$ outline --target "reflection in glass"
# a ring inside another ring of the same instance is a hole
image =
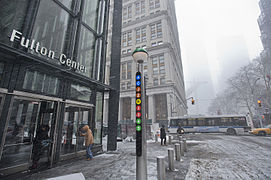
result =
[[[93,65],[94,58],[95,42],[95,37],[92,32],[91,32],[83,26],[82,25],[80,36],[79,46],[78,55],[78,60],[80,64],[85,66],[86,68],[86,72],[82,73],[84,72],[79,71],[77,72],[81,73],[86,76],[91,78],[92,77]]]
[[[59,58],[59,53],[66,53],[65,50],[65,46],[68,42],[69,44],[69,39],[70,37],[67,30],[72,28],[72,24],[70,21],[71,17],[69,14],[53,1],[43,0],[41,0],[32,35],[31,39],[35,39],[36,41],[40,43],[40,47],[45,47],[49,50],[51,50],[55,52],[55,58]],[[60,64],[59,61],[52,61],[59,64]],[[40,53],[35,53],[36,55]]]
[[[1,159],[0,168],[7,167],[29,162],[32,148],[31,144],[34,134],[35,127],[37,116],[39,112],[39,104],[38,102],[22,100],[15,99],[11,111],[11,116],[8,124],[8,128],[6,133],[6,137],[3,154]]]
[[[97,92],[96,99],[96,105],[95,120],[95,124],[94,139],[94,143],[101,144],[101,131],[102,125],[101,127],[102,122],[103,106],[103,93]]]
[[[23,89],[26,89],[34,91],[49,94],[56,95],[58,94],[59,86],[59,79],[53,76],[48,75],[37,71],[33,71],[27,70],[26,73],[24,80],[23,87]]]
[[[85,3],[83,15],[83,22],[84,22],[94,30],[96,31],[97,29],[98,15],[99,5],[99,1],[101,0],[85,0]]]
[[[4,63],[0,62],[0,82],[1,82],[3,78],[4,68]]]
[[[78,119],[78,115],[79,109],[78,107],[66,106],[64,121],[62,129],[62,139],[61,154],[63,154],[72,153],[76,151],[76,145],[77,139],[76,137],[78,133],[77,129]]]
[[[11,34],[13,29],[15,29],[21,32],[22,32],[22,28],[26,14],[26,9],[27,11],[28,3],[31,1],[25,0],[11,0],[13,1],[7,0],[1,0],[0,13],[0,34],[1,34],[0,38],[0,42],[9,45],[12,43],[9,38]]]
[[[69,9],[72,10],[72,1],[74,0],[57,0],[59,1],[65,6]]]
[[[87,108],[80,108],[72,106],[66,106],[64,122],[62,129],[61,155],[62,154],[73,153],[77,151],[84,150],[85,150],[84,140],[84,136],[79,136],[79,132],[84,125],[88,125],[91,124],[91,109]]]
[[[78,100],[87,101],[89,102],[90,101],[92,90],[91,92],[90,88],[84,86],[72,84],[71,87],[71,98],[74,99]]]

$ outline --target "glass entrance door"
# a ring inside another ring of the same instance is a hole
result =
[[[26,100],[18,99],[14,99],[11,111],[6,134],[5,143],[1,159],[0,168],[4,168],[18,165],[28,163],[31,157],[32,145],[34,134],[36,127],[37,118],[39,111],[40,103],[37,101]]]
[[[24,98],[15,97],[10,111],[10,117],[8,121],[8,125],[5,137],[5,142],[1,158],[0,169],[19,165],[31,163],[33,155],[32,153],[34,142],[33,144],[34,140],[37,136],[39,127],[43,125],[48,125],[49,127],[48,137],[52,139],[54,131],[54,125],[56,121],[57,106],[57,102],[51,101],[42,101]],[[45,152],[40,154],[40,162],[48,160],[48,155],[50,155],[51,147],[51,143],[46,150],[44,149]]]
[[[74,153],[81,150],[85,150],[84,143],[84,137],[80,136],[79,136],[81,128],[85,125],[91,125],[92,121],[92,108],[85,107],[80,107],[72,105],[67,105],[65,108],[65,115],[62,130],[61,155],[72,153]]]

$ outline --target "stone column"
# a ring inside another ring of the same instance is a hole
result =
[[[156,122],[156,118],[155,113],[156,115],[155,110],[155,104],[154,95],[149,95],[148,98],[148,118],[151,119],[152,119],[152,123],[155,123]]]
[[[119,102],[119,112],[118,121],[123,120],[123,112],[122,114],[123,110],[123,98],[118,98],[120,99]]]

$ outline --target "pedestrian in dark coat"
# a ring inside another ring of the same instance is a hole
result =
[[[165,127],[163,124],[162,127],[160,130],[161,146],[162,145],[166,145],[166,134]]]
[[[41,125],[37,131],[36,136],[33,141],[32,159],[32,164],[31,169],[36,169],[38,164],[38,162],[45,150],[48,149],[49,143],[50,141],[48,135],[49,130],[49,126],[47,125]]]

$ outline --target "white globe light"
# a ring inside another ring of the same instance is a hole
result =
[[[134,60],[136,61],[134,62],[140,63],[144,63],[142,62],[147,61],[148,57],[148,54],[146,50],[141,48],[137,48],[133,53],[132,55]]]

